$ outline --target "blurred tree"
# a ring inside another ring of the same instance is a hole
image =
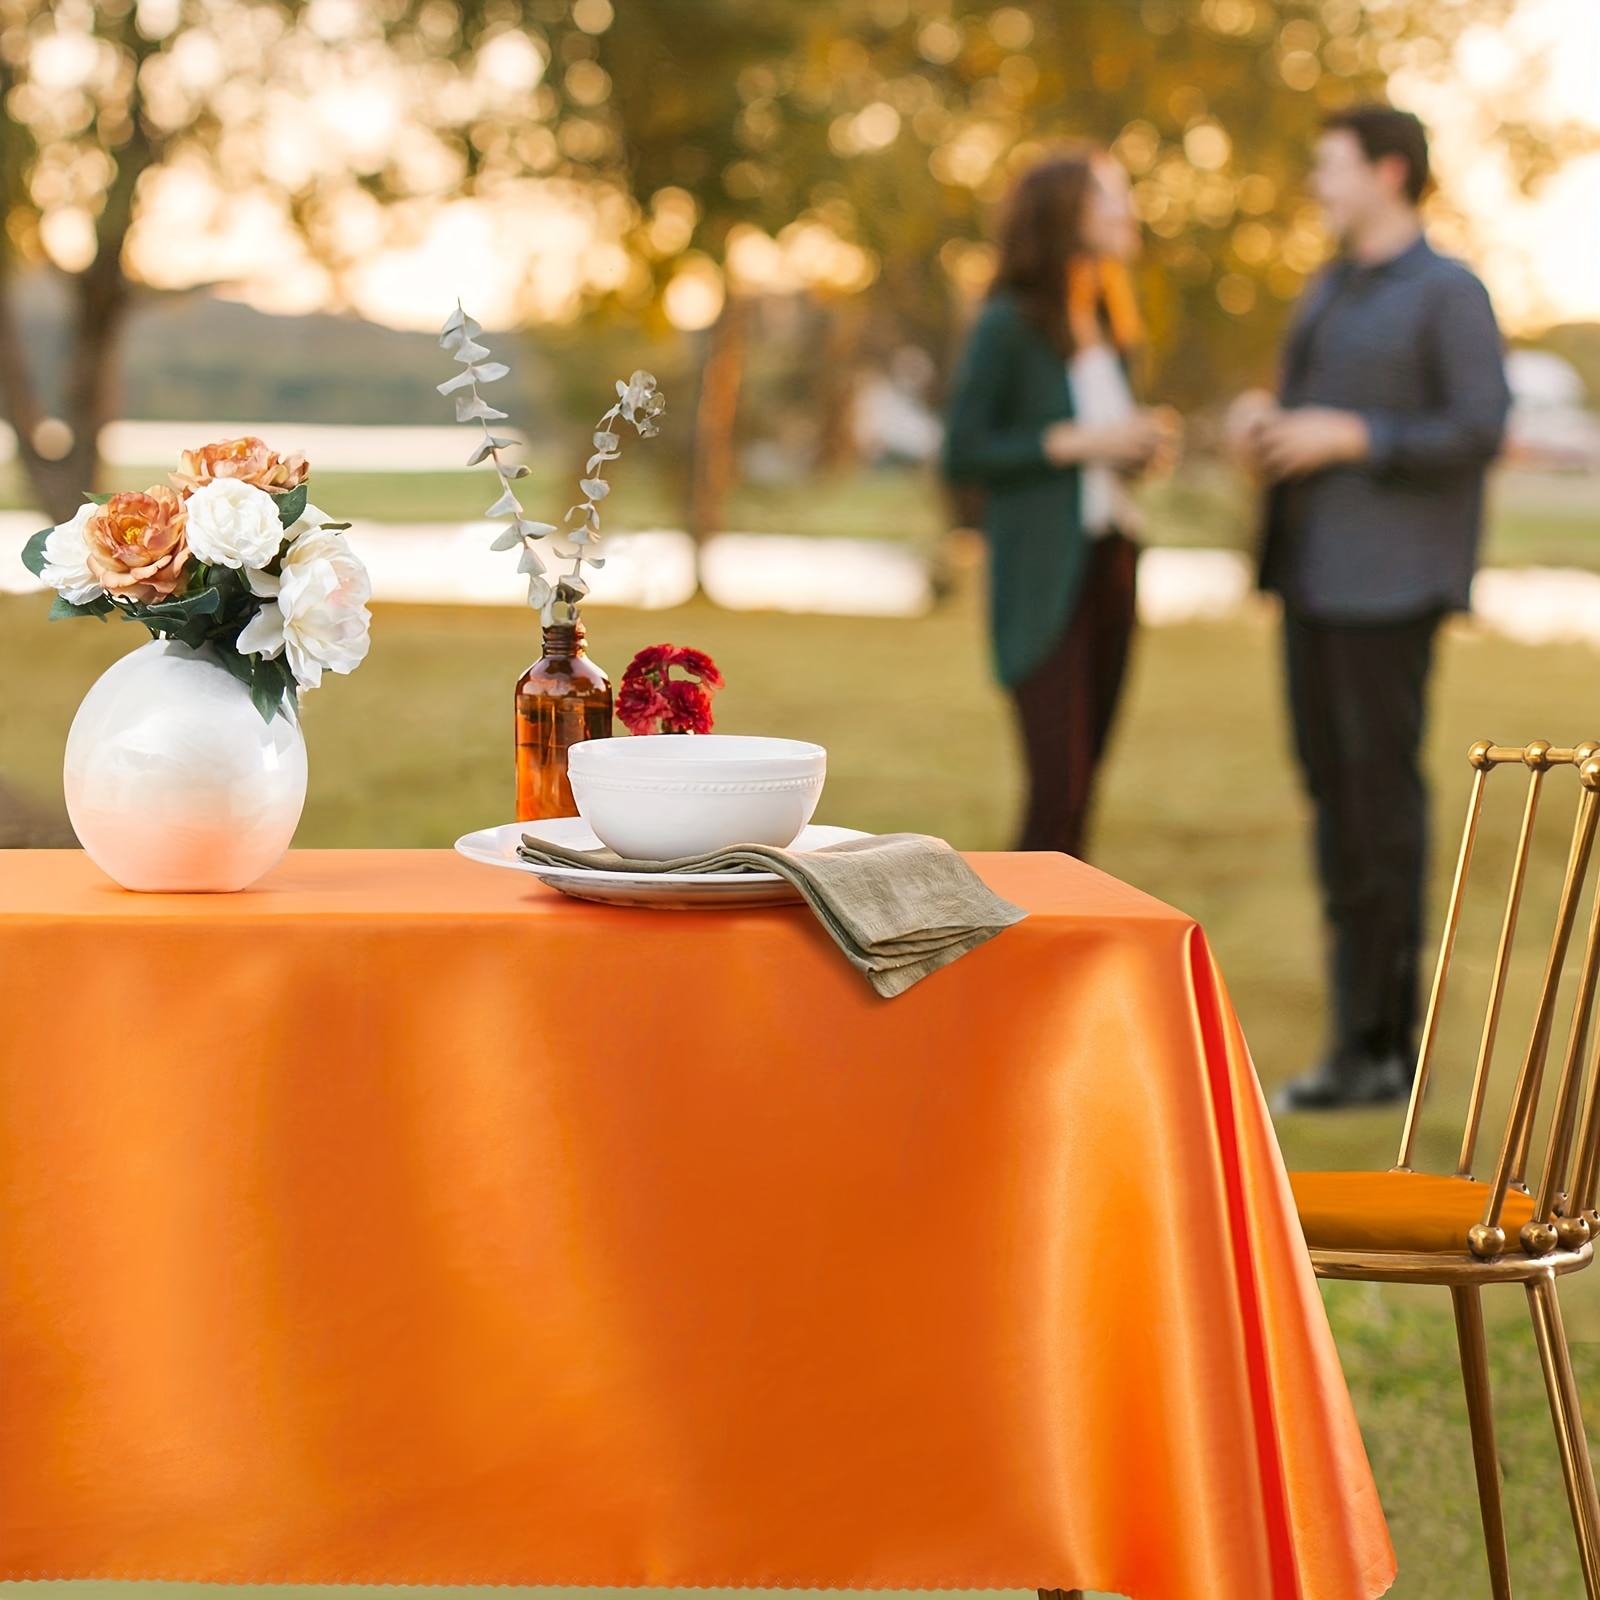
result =
[[[472,196],[487,216],[523,208],[525,227],[493,248],[525,256],[527,319],[550,320],[603,304],[659,333],[671,325],[702,342],[691,501],[698,530],[719,525],[753,295],[804,295],[828,324],[806,346],[830,452],[844,453],[852,368],[911,342],[946,364],[965,305],[984,288],[988,210],[1017,171],[1060,137],[1108,140],[1129,168],[1151,241],[1143,278],[1160,393],[1193,404],[1262,372],[1284,312],[1325,248],[1298,184],[1319,117],[1328,109],[1381,91],[1394,73],[1442,74],[1462,33],[1503,20],[1514,0],[1118,0],[968,4],[963,0],[280,0],[0,0],[0,186],[0,402],[40,501],[58,518],[95,479],[95,438],[113,403],[116,341],[133,286],[185,257],[176,281],[237,277],[270,235],[296,241],[279,274],[302,284],[302,303],[338,307],[386,246],[421,238],[440,207]],[[25,356],[11,286],[22,270],[47,264],[65,276],[74,315],[62,382],[46,383]],[[1544,127],[1514,82],[1495,112],[1513,166],[1529,179],[1576,146],[1572,129]],[[551,203],[588,239],[562,274],[543,266]]]
[[[343,285],[387,243],[419,230],[432,208],[469,192],[498,199],[532,177],[583,172],[588,207],[627,207],[626,197],[595,176],[608,152],[600,126],[576,115],[558,127],[561,98],[543,82],[549,54],[541,20],[569,21],[568,5],[504,0],[461,6],[442,0],[0,0],[0,183],[6,222],[0,237],[0,409],[16,432],[19,457],[46,512],[57,520],[69,515],[98,476],[97,436],[113,405],[117,343],[134,284],[169,271],[185,284],[205,275],[195,262],[211,259],[216,278],[239,277],[253,250],[296,248],[284,267],[308,279],[310,298],[336,307],[345,301]],[[36,371],[21,336],[15,281],[29,269],[59,271],[72,308],[61,374]],[[614,281],[613,264],[599,252],[585,290]]]
[[[804,40],[804,7],[773,0],[579,0],[571,12],[574,30],[595,29],[594,56],[607,79],[623,177],[641,210],[630,242],[647,273],[624,288],[627,299],[648,298],[674,326],[691,333],[704,332],[698,390],[694,403],[687,516],[691,533],[700,538],[722,528],[725,497],[735,475],[734,432],[745,362],[749,318],[744,299],[753,286],[729,270],[730,247],[741,229],[778,229],[793,220],[797,192],[814,173],[795,161],[785,170],[765,167],[752,157],[782,133],[778,118],[761,92]],[[583,46],[569,33],[557,47],[584,62]]]
[[[107,357],[125,310],[128,285],[121,265],[139,178],[162,155],[166,132],[145,113],[143,72],[159,44],[138,29],[127,10],[114,22],[115,42],[83,28],[58,29],[50,5],[7,5],[0,9],[0,184],[4,185],[5,225],[0,251],[0,403],[18,438],[16,450],[48,514],[57,521],[69,516],[95,472],[97,430],[108,414]],[[8,288],[19,261],[36,260],[47,252],[70,263],[74,322],[70,350],[60,388],[62,416],[47,415],[35,374],[30,369]]]
[[[1087,139],[1110,145],[1129,170],[1149,242],[1142,276],[1159,392],[1189,406],[1267,371],[1287,307],[1326,252],[1315,209],[1300,187],[1321,118],[1332,109],[1384,95],[1391,75],[1448,74],[1454,45],[1470,29],[1494,28],[1516,8],[1511,0],[1145,0],[1092,5],[919,3],[915,0],[849,0],[805,9],[809,32],[771,103],[786,132],[764,159],[814,174],[821,142],[836,156],[833,175],[800,195],[879,263],[869,294],[878,341],[911,340],[948,359],[952,305],[981,292],[990,268],[988,213],[1015,175],[1058,140]],[[1581,131],[1541,120],[1531,70],[1491,108],[1512,170],[1528,184],[1585,143]]]
[[[1130,172],[1149,243],[1142,274],[1156,393],[1192,407],[1267,375],[1288,307],[1327,249],[1301,181],[1322,116],[1355,100],[1382,97],[1392,74],[1448,74],[1453,48],[1467,29],[1494,27],[1513,11],[1509,0],[1111,0],[1098,4],[962,4],[960,0],[840,0],[778,7],[761,0],[620,0],[596,50],[607,71],[624,175],[644,213],[635,242],[670,313],[674,284],[711,283],[705,294],[681,296],[698,318],[757,292],[802,292],[835,311],[833,334],[811,339],[812,395],[837,458],[850,432],[840,414],[855,363],[881,364],[900,343],[917,344],[947,366],[966,306],[987,285],[989,214],[1013,176],[1059,140],[1088,139],[1111,145]],[[1576,130],[1540,122],[1529,75],[1493,109],[1512,170],[1529,183],[1580,145]],[[733,308],[710,341],[714,353],[736,325]],[[732,446],[702,441],[701,458],[723,460]],[[715,495],[699,501],[701,525],[715,520]],[[722,427],[732,427],[725,396],[710,408]],[[723,381],[737,384],[737,361],[726,361]]]

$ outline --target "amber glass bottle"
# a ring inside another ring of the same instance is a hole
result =
[[[585,630],[581,622],[551,624],[543,629],[543,654],[517,682],[515,696],[517,821],[578,815],[567,776],[567,753],[572,744],[611,735],[613,696],[607,675],[585,654]]]

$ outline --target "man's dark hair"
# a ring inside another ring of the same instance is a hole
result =
[[[1417,204],[1428,187],[1430,175],[1427,135],[1424,126],[1414,114],[1385,105],[1370,104],[1350,108],[1328,116],[1323,123],[1324,132],[1347,131],[1357,139],[1368,162],[1374,164],[1386,156],[1399,156],[1405,161],[1407,169],[1405,191],[1412,204]]]

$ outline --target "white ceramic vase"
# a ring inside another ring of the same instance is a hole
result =
[[[303,807],[307,781],[306,751],[297,721],[280,713],[269,724],[257,713],[247,689],[222,666],[210,646],[195,650],[164,639],[144,645],[110,667],[87,693],[69,731],[64,768],[65,801],[77,837],[92,860],[125,889],[152,892],[224,892],[242,890],[272,868],[288,849]]]

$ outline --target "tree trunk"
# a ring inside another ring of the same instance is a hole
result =
[[[696,412],[692,455],[689,524],[691,534],[698,543],[723,529],[727,496],[735,478],[734,432],[744,361],[749,304],[741,297],[730,295],[712,332],[710,349],[703,369]]]
[[[821,368],[818,374],[820,423],[817,464],[825,471],[842,471],[858,464],[859,456],[855,433],[855,409],[860,375],[857,366],[863,319],[862,297],[856,296],[827,305],[827,334],[820,344]]]
[[[71,275],[73,318],[63,393],[63,418],[72,435],[71,447],[58,459],[39,453],[36,432],[46,417],[22,342],[10,290],[11,251],[0,243],[0,408],[16,433],[18,454],[43,511],[55,524],[70,518],[99,481],[98,435],[109,416],[116,349],[128,305],[129,287],[121,259],[133,215],[135,191],[142,173],[160,157],[160,147],[144,123],[136,75],[129,107],[131,129],[124,142],[110,153],[116,166],[96,225],[97,253],[85,270]],[[140,39],[134,48],[136,70],[156,45]],[[10,85],[10,72],[2,72],[0,89]]]
[[[116,341],[126,303],[126,287],[119,265],[114,275],[95,273],[94,267],[72,279],[74,320],[71,332],[62,418],[72,433],[71,447],[60,457],[42,455],[35,443],[36,432],[46,416],[21,340],[15,310],[7,295],[0,296],[0,401],[16,435],[17,452],[42,512],[52,524],[70,520],[86,494],[97,488],[99,472],[98,435],[108,413]]]

